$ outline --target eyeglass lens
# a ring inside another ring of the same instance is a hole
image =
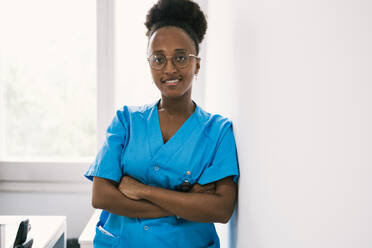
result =
[[[161,69],[166,65],[167,61],[168,61],[166,56],[162,54],[154,54],[149,57],[150,65],[153,69],[157,69],[157,70]],[[175,66],[179,68],[183,68],[187,66],[189,62],[189,55],[188,55],[185,53],[177,53],[172,56],[172,61]]]

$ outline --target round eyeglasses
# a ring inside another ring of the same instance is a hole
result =
[[[166,65],[169,57],[170,58],[171,58],[173,65],[180,69],[184,68],[188,66],[190,62],[190,57],[198,58],[200,58],[193,54],[180,53],[176,53],[172,56],[166,56],[162,54],[154,54],[148,57],[147,59],[149,62],[151,68],[155,70],[162,70]]]

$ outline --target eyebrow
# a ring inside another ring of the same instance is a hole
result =
[[[173,50],[175,51],[178,52],[176,51],[181,51],[185,52],[188,50],[184,49],[179,49],[181,48]],[[164,53],[164,50],[157,50],[152,53]]]

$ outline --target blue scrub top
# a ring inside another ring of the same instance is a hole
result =
[[[158,108],[159,99],[156,102],[142,106],[131,107],[125,106],[117,111],[106,133],[106,138],[95,160],[90,166],[85,176],[92,181],[95,176],[112,180],[119,183],[123,175],[129,175],[145,184],[175,190],[177,186],[186,181],[192,184],[197,183],[204,185],[231,176],[236,183],[239,177],[239,171],[235,141],[231,121],[219,115],[212,115],[206,112],[197,104],[194,113],[188,118],[174,135],[164,144],[159,123]],[[202,223],[185,220],[177,216],[171,216],[159,218],[130,218],[103,211],[97,224],[94,247],[109,247],[144,248],[149,247],[166,248],[185,247],[189,248],[220,247],[220,242],[213,223]]]

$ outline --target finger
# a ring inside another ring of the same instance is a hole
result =
[[[201,190],[201,185],[197,183],[195,183],[192,188],[191,188],[189,192],[193,193],[198,192]]]
[[[206,187],[211,188],[216,188],[216,184],[214,183],[209,184],[205,185]]]
[[[124,193],[124,195],[128,198],[132,200],[139,200],[139,198],[133,195],[127,194]]]
[[[203,193],[215,194],[217,192],[214,190],[208,190],[204,192]]]
[[[205,190],[214,189],[215,187],[215,183],[210,183],[205,185],[201,185],[197,183],[195,183],[193,187],[189,192],[194,193],[201,193],[207,191]]]
[[[210,190],[214,190],[214,188],[206,187],[202,188],[201,188],[197,191],[194,192],[196,193],[203,193]]]
[[[212,183],[208,183],[208,184],[201,185],[202,187],[209,186],[214,186],[217,184],[213,182]]]
[[[215,189],[215,184],[207,184],[209,185],[200,186],[202,187],[202,191],[211,190],[211,189]]]

